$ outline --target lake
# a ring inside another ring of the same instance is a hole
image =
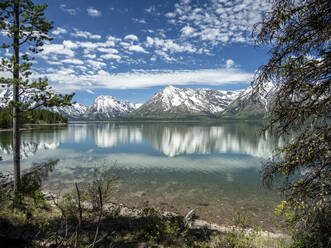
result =
[[[267,134],[258,134],[261,124],[255,123],[236,123],[232,122],[219,124],[181,123],[142,123],[74,122],[64,126],[49,126],[22,132],[22,168],[29,168],[32,164],[55,159],[60,159],[58,164],[43,185],[43,189],[65,192],[73,188],[73,183],[89,180],[95,168],[106,167],[113,167],[113,173],[119,177],[113,196],[114,202],[120,202],[132,207],[154,206],[163,209],[186,214],[189,210],[194,209],[200,218],[216,223],[228,225],[232,224],[232,218],[237,211],[244,215],[250,216],[253,224],[259,225],[269,230],[280,230],[279,217],[272,212],[281,199],[281,195],[277,192],[264,189],[261,184],[260,173],[263,162],[270,157],[275,146],[281,145],[284,141],[270,138]],[[0,156],[4,157],[0,164],[0,171],[12,170],[11,146],[10,141],[12,132],[0,132]]]

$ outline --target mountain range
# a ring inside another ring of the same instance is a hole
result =
[[[253,87],[251,86],[245,89],[233,91],[227,91],[207,89],[202,89],[180,88],[173,86],[169,86],[153,96],[146,102],[136,110],[126,115],[127,118],[138,119],[174,119],[199,118],[236,119],[262,119],[272,101],[276,88],[273,83],[267,83],[259,91],[255,91]]]
[[[127,101],[117,99],[111,96],[101,96],[97,97],[91,106],[85,106],[78,103],[75,103],[67,107],[54,107],[50,108],[51,111],[58,112],[66,116],[72,120],[107,120],[116,118],[133,119],[158,119],[207,118],[248,119],[258,119],[264,116],[273,97],[276,88],[272,83],[268,83],[256,93],[251,86],[245,89],[234,91],[229,91],[215,90],[203,88],[202,89],[180,88],[170,85],[154,95],[148,101],[143,104],[137,104]],[[0,108],[7,106],[3,101],[1,104],[1,99],[5,98],[10,99],[12,96],[12,91],[7,89],[0,92]],[[22,100],[28,101],[30,95],[25,95]]]

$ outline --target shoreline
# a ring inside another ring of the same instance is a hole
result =
[[[204,120],[176,119],[112,119],[110,120],[68,120],[68,124],[81,123],[195,123],[193,124],[199,123],[204,124],[225,123],[241,122],[250,123],[262,123],[265,121],[259,119],[255,120],[245,119],[208,119]]]
[[[224,225],[215,223],[211,221],[207,221],[196,216],[195,213],[198,209],[192,209],[186,214],[185,218],[188,219],[188,224],[191,229],[200,229],[207,228],[208,230],[222,232],[230,232],[236,226],[230,225]],[[108,206],[105,206],[105,208],[112,207],[120,208],[120,215],[134,218],[139,216],[139,214],[143,211],[144,207],[130,207],[122,202],[116,202],[116,200],[111,202]],[[274,231],[262,230],[259,232],[262,237],[267,237],[275,239],[278,238],[290,238],[289,234],[279,231]],[[11,178],[13,177],[12,173],[4,173],[0,172],[0,187],[5,188],[9,186],[13,183]],[[48,202],[53,206],[53,199],[61,199],[61,194],[45,189],[41,189],[41,191]],[[164,215],[182,216],[179,213],[172,211],[162,209],[155,207]],[[43,169],[45,165],[40,165],[40,166],[31,170],[24,171],[23,174],[30,174],[35,172],[35,171]],[[249,233],[253,231],[253,228],[246,228],[244,233]],[[58,162],[56,161],[51,164],[47,166],[53,166]],[[155,206],[150,206],[153,208]],[[187,217],[190,216],[190,218]]]
[[[203,220],[195,217],[194,213],[196,209],[191,209],[184,217],[184,219],[190,229],[195,230],[200,230],[207,229],[211,231],[216,231],[221,233],[225,233],[230,232],[234,230],[240,231],[240,228],[236,227],[233,225],[231,226],[221,225]],[[119,215],[131,218],[137,218],[142,212],[144,208],[137,208],[129,207],[122,203],[111,202],[111,203],[104,206],[106,209],[114,207],[120,209]],[[276,239],[289,239],[291,238],[288,234],[280,232],[273,232],[264,230],[260,230],[258,235],[265,238]],[[60,199],[59,194],[45,190],[40,191],[43,193],[46,200],[53,205],[52,199]],[[162,210],[158,209],[162,214],[164,216],[181,216],[178,213],[169,211]],[[251,227],[243,229],[244,233],[248,235],[253,232],[254,232],[254,228]]]
[[[68,123],[38,123],[24,124],[20,131],[27,131],[39,129],[35,127],[41,126],[45,127],[46,126],[66,126],[70,124],[78,124],[101,123],[122,123],[127,124],[125,123],[132,124],[153,124],[157,123],[162,124],[166,123],[173,124],[173,123],[178,124],[196,124],[207,125],[227,123],[237,123],[238,121],[246,123],[255,123],[262,124],[264,120],[234,119],[212,120],[187,120],[177,119],[169,120],[171,119],[156,120],[158,119],[142,120],[136,119],[120,120],[68,120]],[[0,128],[0,132],[10,132],[14,129],[10,128]]]
[[[41,124],[36,123],[33,123],[29,124],[25,124],[22,126],[26,126],[19,129],[21,131],[27,131],[37,129],[35,128],[31,128],[30,126],[34,127],[37,126],[65,126],[69,124],[70,123],[39,123]],[[9,132],[13,130],[13,128],[0,128],[0,132]]]

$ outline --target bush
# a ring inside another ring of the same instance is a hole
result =
[[[256,227],[252,229],[248,229],[250,226],[249,221],[250,223],[250,218],[246,216],[242,216],[239,212],[233,218],[234,224],[235,224],[231,231],[227,232],[224,234],[218,235],[217,240],[218,240],[216,247],[233,248],[252,248],[256,247],[254,243],[254,241],[258,235],[262,228]]]

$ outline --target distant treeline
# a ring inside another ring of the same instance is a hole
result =
[[[38,110],[28,111],[30,112],[24,112],[21,120],[20,123],[24,124],[28,124],[49,123],[67,123],[67,117],[62,116],[61,114],[42,109]],[[11,128],[12,126],[12,109],[8,108],[0,108],[0,128]]]

